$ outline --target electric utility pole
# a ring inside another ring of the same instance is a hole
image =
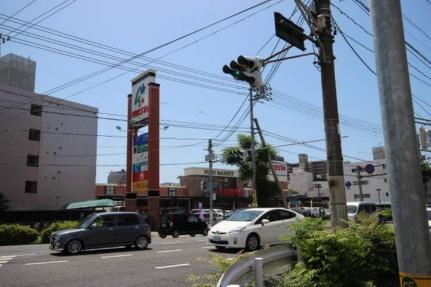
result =
[[[345,227],[347,219],[346,202],[346,196],[344,186],[343,161],[341,146],[336,88],[334,66],[333,43],[330,4],[330,0],[315,0],[317,19],[316,18],[320,60],[319,62],[321,69],[321,78],[323,102],[324,121],[326,140],[326,147],[328,171],[328,179],[330,198],[331,226]]]
[[[253,107],[254,103],[253,98],[253,91],[250,87],[249,91],[250,113],[250,122],[251,144],[251,150],[252,172],[252,196],[254,208],[258,206],[257,196],[256,183],[256,159],[255,146],[254,125],[253,119],[254,117]]]
[[[395,231],[397,255],[401,286],[431,286],[431,242],[426,215],[424,189],[422,179],[419,159],[417,155],[417,144],[411,91],[409,78],[400,0],[371,0],[371,14],[374,38],[374,46],[385,143],[385,151],[388,162],[389,185],[391,192],[391,199]]]
[[[212,173],[213,163],[214,157],[212,141],[213,140],[209,139],[208,144],[208,152],[209,172],[209,187],[208,185],[209,191],[209,208],[210,206],[209,221],[210,225],[212,226],[213,222],[213,192]]]

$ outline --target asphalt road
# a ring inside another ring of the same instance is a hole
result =
[[[158,235],[153,235],[153,241],[147,250],[140,251],[133,249],[120,248],[88,251],[72,256],[57,254],[50,251],[47,244],[11,246],[0,246],[0,286],[4,287],[21,286],[98,286],[167,286],[178,287],[192,285],[184,280],[187,274],[192,274],[200,275],[217,270],[208,261],[208,254],[216,254],[231,258],[235,257],[237,251],[220,252],[206,243],[206,237],[200,236],[193,237],[187,236],[181,236],[177,238],[168,237],[164,239],[159,238]]]

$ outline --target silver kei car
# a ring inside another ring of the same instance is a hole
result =
[[[50,237],[50,249],[56,251],[67,253],[72,255],[77,254],[86,249],[91,249],[122,246],[130,247],[134,246],[138,249],[146,249],[151,240],[151,234],[150,227],[146,222],[146,218],[139,213],[131,212],[106,212],[104,213],[94,213],[84,218],[76,228],[53,232]]]

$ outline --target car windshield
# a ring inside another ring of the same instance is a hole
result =
[[[263,212],[264,211],[248,210],[243,210],[245,211],[240,211],[233,214],[226,220],[230,221],[251,221],[253,220]]]
[[[89,215],[88,215],[82,219],[77,227],[80,228],[86,228],[90,225],[93,220],[93,219],[95,216],[95,214],[91,214]]]
[[[353,205],[347,205],[347,213],[350,214],[355,214],[357,212],[358,208],[357,206]]]
[[[431,221],[431,210],[428,210],[427,213],[428,221]]]

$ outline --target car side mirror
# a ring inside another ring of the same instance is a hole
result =
[[[261,223],[263,227],[266,223],[267,225],[270,221],[267,219],[262,219]]]

